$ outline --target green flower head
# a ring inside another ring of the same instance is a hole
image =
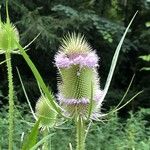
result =
[[[19,39],[19,35],[18,31],[14,25],[10,23],[9,15],[8,10],[8,1],[6,1],[6,21],[4,24],[1,20],[1,17],[0,20],[0,54],[2,54],[7,52],[12,53],[19,53],[16,51],[18,48],[16,44],[16,40],[18,43]]]
[[[0,25],[1,23],[0,28],[0,38],[1,36],[0,41],[0,52],[1,50],[5,52],[5,51],[10,50],[12,52],[17,49],[17,45],[15,44],[14,39],[17,41],[19,41],[19,34],[17,30],[14,25],[13,25],[9,23],[2,23],[1,21]]]
[[[56,122],[57,114],[57,113],[52,107],[49,101],[46,97],[42,96],[41,96],[37,102],[36,105],[36,116],[41,119],[41,127],[46,128],[44,127],[50,128],[54,126]]]

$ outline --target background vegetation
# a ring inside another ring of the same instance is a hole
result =
[[[100,62],[99,73],[101,77],[101,87],[103,88],[109,69],[114,51],[121,37],[124,30],[134,13],[139,9],[139,12],[131,27],[122,49],[112,83],[108,94],[104,102],[102,111],[107,112],[111,106],[112,107],[118,104],[128,85],[134,72],[136,76],[131,89],[128,95],[128,98],[132,97],[136,92],[143,89],[145,91],[128,105],[119,112],[121,118],[113,117],[116,119],[120,119],[128,122],[120,124],[118,120],[112,125],[108,124],[105,126],[100,128],[99,134],[97,134],[97,128],[100,126],[95,126],[89,139],[96,140],[96,137],[91,135],[97,135],[101,134],[101,138],[105,137],[109,141],[111,133],[106,132],[106,136],[104,133],[108,126],[115,126],[114,129],[118,131],[122,126],[127,127],[121,132],[120,130],[120,136],[116,135],[113,130],[114,139],[121,137],[127,140],[126,135],[130,129],[127,126],[131,123],[133,118],[131,116],[131,122],[125,119],[130,116],[128,111],[137,112],[141,107],[148,111],[150,107],[150,86],[149,88],[150,80],[150,75],[149,71],[141,70],[141,68],[149,66],[149,62],[138,58],[142,55],[146,55],[150,54],[150,9],[150,0],[144,0],[133,1],[125,0],[75,0],[71,1],[67,0],[29,0],[31,1],[23,0],[9,0],[9,6],[10,18],[19,30],[21,43],[24,45],[28,44],[38,33],[41,33],[37,40],[30,46],[28,53],[48,85],[52,88],[54,92],[57,92],[56,81],[57,72],[56,68],[53,64],[54,59],[54,55],[58,50],[61,38],[68,32],[76,31],[84,34],[94,49],[97,49],[97,54],[101,57]],[[22,76],[28,94],[34,108],[34,106],[40,94],[33,76],[29,68],[21,56],[17,55],[13,55],[12,59],[13,63],[13,69],[14,73],[16,97],[16,106],[26,102],[16,71],[16,67],[18,67]],[[2,112],[2,106],[7,106],[7,85],[6,66],[4,64],[0,66],[0,108]],[[136,120],[137,124],[133,122],[133,129],[139,128],[143,135],[147,136],[145,132],[146,129],[142,130],[144,128],[142,123],[138,125],[138,116]],[[5,1],[1,0],[0,3],[2,11],[2,18],[4,21],[5,15]],[[0,62],[4,60],[4,56],[0,54]],[[145,121],[150,121],[149,117],[144,118]],[[5,114],[1,113],[2,119]],[[110,141],[114,144],[115,146],[115,141]],[[99,139],[99,141],[103,141],[103,139]],[[142,139],[147,143],[146,139]],[[23,112],[25,115],[27,112]]]
[[[118,117],[117,118],[117,114],[115,114],[111,116],[102,122],[94,122],[94,124],[92,124],[92,128],[89,131],[86,141],[87,144],[86,149],[89,150],[125,150],[149,150],[150,148],[150,130],[149,126],[150,126],[148,119],[150,119],[150,109],[141,109],[141,110],[134,114],[130,112],[128,119],[122,119]],[[67,122],[67,123],[58,128],[50,130],[50,133],[54,133],[54,134],[49,141],[52,150],[65,150],[69,149],[69,142],[72,142],[73,148],[75,145],[75,143],[73,143],[74,139],[75,129],[74,125],[70,122]],[[22,143],[21,137],[23,137],[22,135],[27,133],[31,127],[31,122],[33,122],[33,118],[26,112],[30,110],[25,105],[20,107],[19,106],[16,108],[15,115],[15,123],[14,150],[20,150]],[[7,131],[7,127],[8,123],[7,118],[7,111],[6,113],[7,108],[3,108],[3,113],[0,113],[1,118],[0,119],[1,128],[0,129],[0,135],[2,135],[0,138],[0,150],[7,150],[8,148],[7,146],[8,142],[7,138],[8,138],[7,132],[3,132]],[[42,131],[40,135],[42,138]]]

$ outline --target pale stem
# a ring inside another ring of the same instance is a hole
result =
[[[7,65],[8,81],[8,85],[9,91],[8,95],[9,101],[9,115],[8,119],[9,123],[9,150],[12,150],[13,148],[13,137],[14,123],[13,124],[14,118],[14,102],[13,97],[14,99],[14,94],[13,79],[12,69],[11,60],[11,56],[10,52],[6,52],[5,55],[7,62],[6,60]]]

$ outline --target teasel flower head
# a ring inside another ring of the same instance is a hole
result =
[[[57,113],[52,107],[48,99],[49,98],[46,98],[43,94],[39,99],[36,104],[36,114],[37,118],[39,118],[42,120],[40,121],[41,123],[40,127],[44,129],[46,128],[50,128],[54,126],[56,122],[57,117]]]
[[[100,89],[98,74],[97,72],[98,62],[99,59],[96,53],[91,47],[86,40],[84,36],[81,36],[81,34],[77,34],[73,33],[74,34],[70,34],[62,40],[62,45],[61,45],[59,50],[55,57],[55,64],[57,67],[59,71],[58,80],[58,88],[59,92],[57,96],[58,96],[58,100],[60,104],[64,110],[65,114],[69,116],[74,116],[79,115],[86,119],[88,117],[89,111],[91,111],[91,115],[98,111],[97,104],[101,101],[101,97],[103,93]]]
[[[19,41],[19,35],[18,31],[15,27],[15,26],[9,23],[10,24],[6,23],[1,23],[0,32],[0,38],[1,36],[0,41],[0,53],[5,53],[6,51],[6,50],[10,49],[11,53],[13,53],[17,48],[17,46],[14,40],[15,39],[17,41]]]
[[[1,15],[0,18],[0,54],[6,53],[9,49],[10,53],[18,53],[17,50],[18,48],[15,41],[17,41],[18,43],[19,39],[19,33],[15,26],[10,22],[8,10],[8,1],[6,1],[6,13],[7,15],[6,22],[3,23],[1,20]]]

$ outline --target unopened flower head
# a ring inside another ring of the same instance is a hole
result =
[[[72,116],[76,114],[81,115],[84,117],[86,117],[88,113],[89,108],[91,104],[91,99],[92,101],[92,112],[95,112],[97,108],[97,103],[101,100],[102,92],[100,89],[99,81],[97,72],[98,62],[99,59],[96,53],[92,49],[91,47],[85,39],[84,37],[79,34],[69,34],[69,36],[64,38],[62,44],[58,53],[56,54],[55,59],[55,63],[59,71],[60,77],[61,75],[60,80],[58,84],[59,91],[58,95],[58,99],[66,114]],[[93,90],[93,95],[92,93]]]
[[[16,40],[18,43],[19,39],[19,35],[18,31],[15,27],[15,26],[10,23],[4,23],[0,22],[0,54],[3,53],[4,53],[8,50],[10,50],[11,54],[12,53],[18,48],[14,40]]]
[[[45,128],[45,127],[49,128],[54,126],[56,121],[57,116],[57,112],[53,109],[49,101],[46,97],[42,96],[41,96],[37,102],[36,105],[36,116],[41,119],[41,127]]]

